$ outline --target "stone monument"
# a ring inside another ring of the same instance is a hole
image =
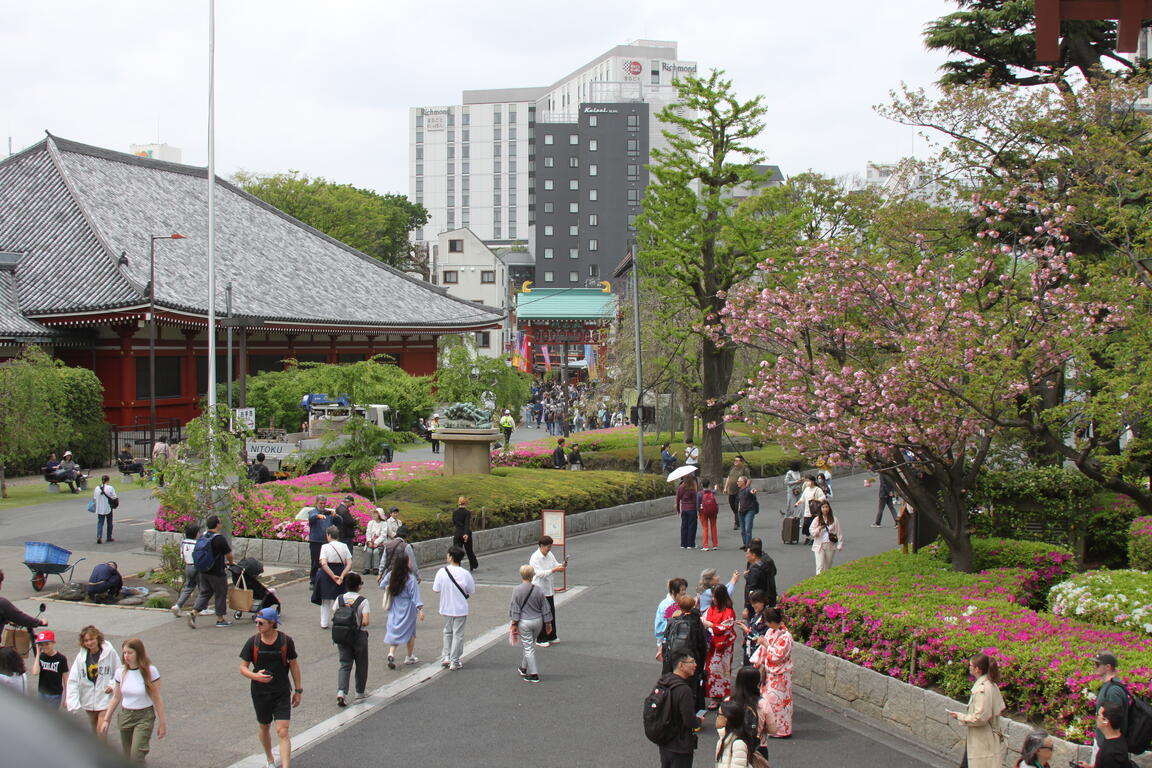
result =
[[[491,422],[492,411],[470,403],[456,403],[442,410],[441,427],[433,432],[432,437],[444,445],[444,476],[473,473],[491,473],[490,453],[492,444],[499,441],[501,433]]]

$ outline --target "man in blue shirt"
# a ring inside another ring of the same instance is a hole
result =
[[[333,517],[332,512],[326,508],[327,496],[318,496],[315,501],[315,505],[308,512],[309,533],[308,538],[310,549],[310,585],[314,584],[316,573],[319,567],[319,560],[320,550],[327,540],[326,531],[333,523]]]
[[[110,561],[97,565],[92,571],[87,588],[88,596],[97,601],[109,601],[118,598],[123,586],[123,580],[118,571],[117,563]]]

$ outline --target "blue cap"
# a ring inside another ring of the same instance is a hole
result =
[[[256,618],[276,623],[280,623],[279,615],[275,607],[269,607],[257,611]]]

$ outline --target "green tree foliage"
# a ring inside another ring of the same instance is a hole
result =
[[[1054,85],[1067,93],[1073,89],[1072,73],[1077,73],[1090,83],[1106,77],[1105,63],[1114,62],[1129,71],[1137,70],[1136,63],[1116,52],[1117,24],[1112,20],[1061,22],[1060,60],[1052,64],[1035,63],[1035,0],[955,0],[959,10],[929,23],[925,30],[925,44],[929,49],[948,51],[959,56],[944,64],[941,85],[958,85],[982,83],[995,87],[1008,86]]]
[[[425,224],[429,217],[422,204],[410,202],[404,195],[392,194],[381,195],[371,191],[329,181],[321,177],[310,178],[295,171],[264,176],[241,172],[236,174],[235,181],[244,190],[318,230],[383,262],[399,269],[412,267],[415,257],[408,239],[409,233]]]
[[[434,378],[436,400],[443,403],[464,402],[484,405],[486,393],[491,393],[491,398],[497,411],[507,408],[517,415],[531,395],[531,379],[529,375],[509,365],[507,360],[478,354],[468,341],[461,337],[461,341],[447,341],[440,353],[440,364]]]
[[[373,502],[377,502],[377,484],[374,470],[383,459],[388,448],[394,446],[396,438],[394,433],[376,426],[363,418],[353,418],[345,422],[342,432],[330,432],[319,448],[309,452],[304,465],[331,456],[335,456],[330,468],[336,477],[342,477],[348,488],[354,493],[367,496],[366,491],[370,491]]]
[[[307,415],[300,407],[301,398],[310,393],[325,393],[332,397],[347,394],[355,405],[386,404],[397,414],[397,427],[402,430],[414,423],[417,417],[428,413],[432,409],[431,378],[411,376],[398,366],[386,361],[386,356],[379,355],[372,360],[347,364],[298,363],[282,371],[263,372],[247,380],[247,405],[256,409],[257,426],[273,426],[295,431]]]
[[[104,466],[109,460],[109,432],[103,409],[103,387],[95,373],[88,369],[60,365],[57,370],[64,383],[66,398],[66,414],[72,425],[73,432],[69,447],[85,466]]]
[[[737,350],[715,341],[727,290],[755,273],[758,251],[740,246],[749,239],[744,231],[753,226],[750,216],[732,204],[731,194],[743,184],[756,184],[762,177],[757,165],[763,157],[748,143],[761,133],[766,108],[760,96],[742,103],[720,71],[713,71],[706,79],[690,76],[677,81],[679,101],[659,112],[658,119],[672,128],[664,132],[670,145],[668,150],[653,150],[652,183],[648,186],[640,228],[637,258],[645,295],[658,297],[662,310],[658,322],[672,336],[684,342],[680,352],[687,365],[697,365],[700,373],[699,412],[704,421],[702,476],[719,477],[723,413],[727,405]],[[691,316],[685,321],[675,317],[685,310]]]
[[[215,413],[207,410],[185,426],[185,439],[181,444],[176,458],[156,468],[163,473],[165,486],[154,491],[162,506],[201,519],[211,513],[227,513],[230,507],[226,500],[228,491],[234,487],[243,487],[248,483],[243,456],[243,441],[229,432],[229,413],[226,406],[218,405]]]
[[[19,357],[0,365],[0,401],[4,404],[0,411],[0,488],[7,496],[3,473],[6,466],[16,469],[30,462],[43,461],[51,451],[62,452],[61,445],[67,445],[73,434],[72,424],[67,416],[67,393],[64,379],[59,374],[59,366],[38,347],[30,346]]]

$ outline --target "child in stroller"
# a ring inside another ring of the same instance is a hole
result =
[[[253,603],[250,612],[254,621],[257,613],[264,608],[275,607],[280,615],[284,612],[274,589],[263,585],[258,577],[264,572],[263,564],[258,559],[251,557],[246,557],[227,567],[231,575],[233,585],[253,591]],[[242,618],[244,611],[237,610],[234,615],[236,619]]]

